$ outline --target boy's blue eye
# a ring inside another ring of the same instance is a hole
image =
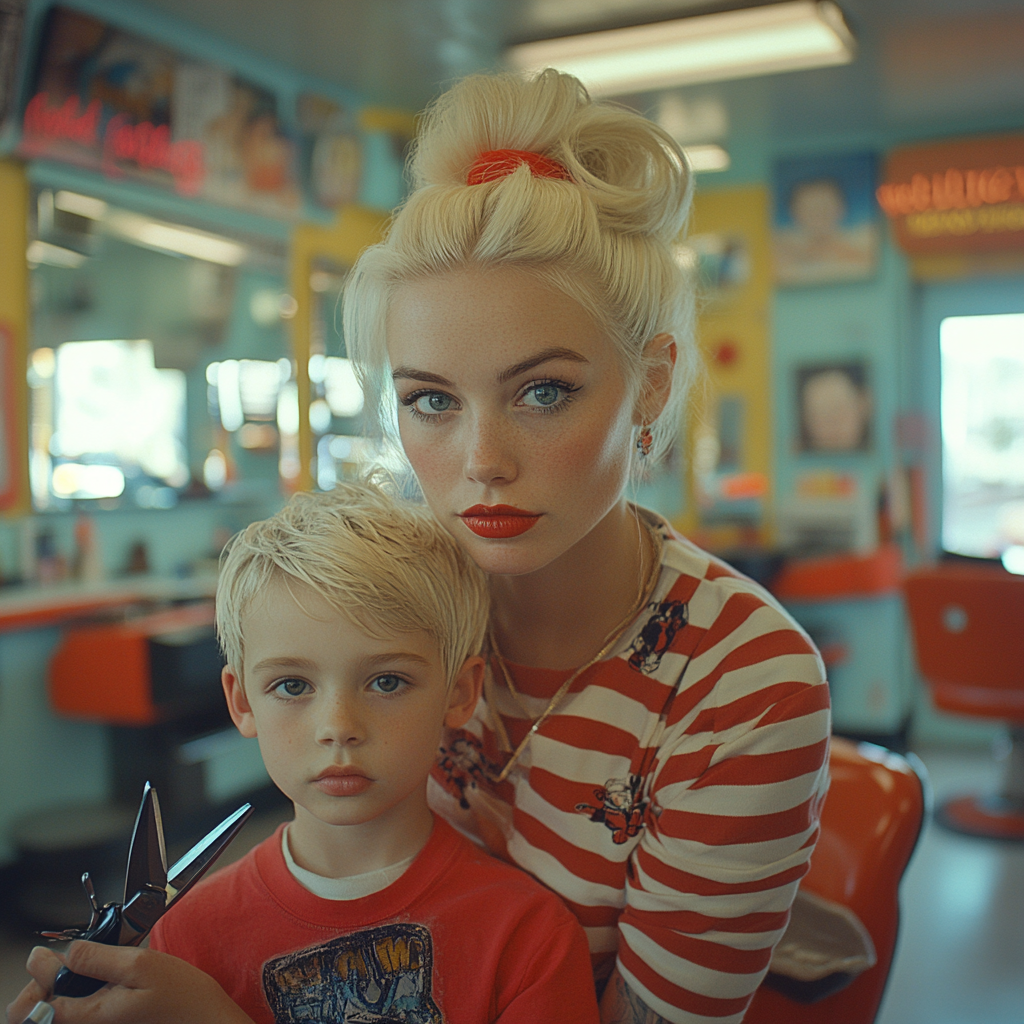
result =
[[[291,697],[296,697],[301,695],[306,692],[308,685],[304,680],[291,678],[280,681],[275,685],[275,689]]]
[[[388,694],[393,693],[400,689],[405,682],[403,678],[393,675],[383,675],[375,678],[370,685],[379,692]]]

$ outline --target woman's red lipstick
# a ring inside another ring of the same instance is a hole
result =
[[[534,526],[540,518],[540,514],[505,505],[486,506],[478,504],[471,507],[459,514],[468,528],[475,534],[484,538],[499,539],[511,538],[523,534]]]

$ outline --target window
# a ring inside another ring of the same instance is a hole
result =
[[[1002,557],[1009,568],[1024,556],[1024,313],[947,318],[940,325],[943,494],[942,547],[949,552],[980,557]]]
[[[36,507],[47,508],[57,499],[116,499],[129,490],[139,506],[165,507],[177,501],[176,489],[185,486],[189,477],[184,441],[186,398],[185,375],[181,370],[155,368],[152,344],[146,340],[73,341],[52,349],[37,349],[32,355],[28,380],[33,391],[31,476]]]

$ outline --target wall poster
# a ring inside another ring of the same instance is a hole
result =
[[[796,369],[799,434],[799,449],[808,453],[843,453],[869,450],[872,442],[871,429],[873,406],[866,362],[852,361],[800,366]]]
[[[853,153],[780,160],[775,164],[773,235],[776,282],[783,285],[799,285],[829,283],[867,278],[874,274],[877,265],[880,233],[875,200],[876,159],[872,153]]]
[[[99,171],[110,177],[133,179],[219,204],[279,218],[297,218],[301,207],[295,141],[282,125],[276,94],[221,67],[189,58],[163,45],[108,24],[81,12],[55,5],[47,14],[23,112],[21,154],[26,157],[54,159]]]

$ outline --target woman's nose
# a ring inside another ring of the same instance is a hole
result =
[[[494,415],[480,415],[475,417],[470,426],[471,436],[467,439],[465,471],[468,478],[486,485],[511,482],[517,476],[518,468],[515,452],[515,441],[511,427],[502,417]]]

